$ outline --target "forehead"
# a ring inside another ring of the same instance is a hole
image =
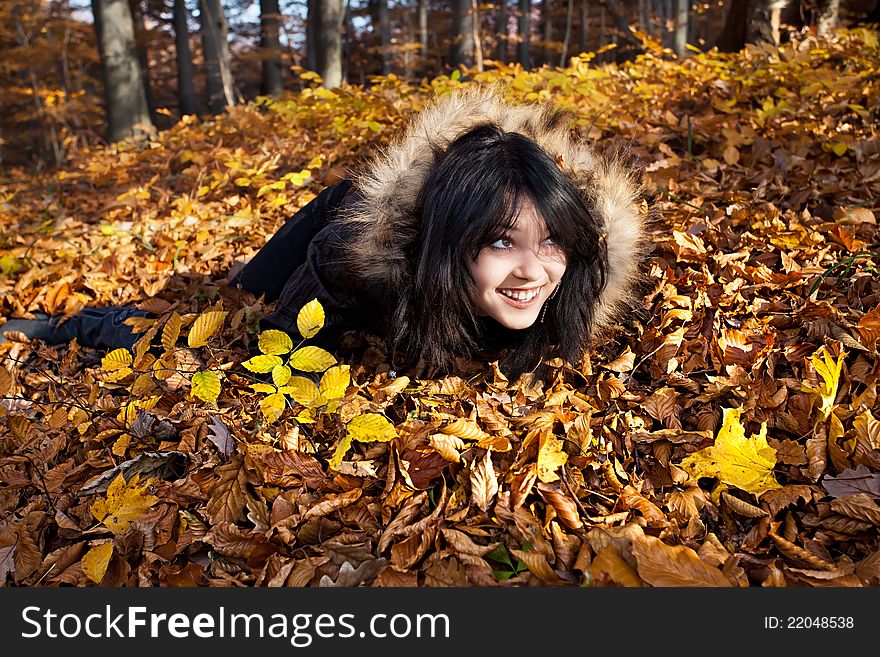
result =
[[[547,229],[546,222],[538,212],[533,202],[525,196],[518,206],[514,215],[513,228],[513,232],[528,234],[537,233],[544,233]]]

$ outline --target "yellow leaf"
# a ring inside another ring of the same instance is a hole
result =
[[[116,417],[117,421],[123,423],[127,428],[135,421],[138,413],[138,409],[142,409],[148,411],[152,409],[162,397],[159,395],[139,400],[134,400],[122,406]]]
[[[279,393],[290,395],[295,401],[305,406],[310,407],[316,406],[320,396],[319,388],[310,380],[304,377],[298,376],[292,376],[285,386],[279,388]]]
[[[750,438],[746,438],[744,428],[740,422],[741,409],[724,409],[723,424],[719,432],[714,445],[694,453],[684,459],[680,466],[695,478],[706,477],[714,477],[723,483],[760,496],[766,491],[781,488],[773,474],[773,468],[776,464],[776,450],[769,446],[766,439],[766,423],[762,424],[759,434]]]
[[[198,372],[193,375],[191,386],[192,394],[205,402],[216,403],[218,397],[221,389],[221,383],[218,376],[214,371],[208,371]]]
[[[282,359],[276,355],[258,355],[242,363],[245,368],[252,372],[259,373],[266,373],[271,372],[274,368],[283,364]]]
[[[325,313],[322,305],[317,299],[313,299],[300,309],[297,318],[297,326],[302,337],[307,339],[313,337],[324,326],[325,320]]]
[[[832,143],[831,149],[838,157],[842,157],[847,151],[848,147],[846,143],[841,141]]]
[[[292,355],[290,361],[290,365],[295,369],[308,372],[322,372],[336,364],[336,360],[334,356],[328,352],[318,347],[312,346],[306,346],[295,351]]]
[[[271,329],[262,332],[259,337],[258,346],[261,352],[268,355],[280,355],[289,353],[293,347],[292,339],[288,335],[282,331]]]
[[[276,393],[266,396],[260,403],[260,407],[268,422],[273,422],[278,419],[285,409],[286,403],[284,395]]]
[[[181,316],[175,311],[168,320],[163,328],[161,342],[163,349],[167,352],[172,352],[180,334],[181,324]]]
[[[120,348],[112,351],[102,358],[102,369],[106,372],[113,372],[124,368],[128,368],[132,363],[132,354],[128,349]]]
[[[251,388],[256,392],[272,394],[278,392],[278,389],[274,386],[269,384],[261,383],[251,384]]]
[[[82,559],[82,569],[84,574],[92,581],[99,585],[103,579],[113,553],[113,541],[107,541],[91,548]]]
[[[195,320],[189,332],[188,339],[188,347],[193,348],[203,346],[218,330],[228,313],[225,311],[210,311],[202,314]]]
[[[123,433],[116,440],[111,448],[111,453],[121,458],[124,458],[132,440],[131,434]]]
[[[123,367],[119,369],[106,375],[105,380],[109,382],[118,382],[124,379],[134,371],[129,367]]]
[[[342,462],[345,455],[351,445],[352,439],[352,435],[349,433],[344,436],[339,442],[328,465],[330,469],[337,470]]]
[[[352,435],[353,439],[363,442],[386,442],[392,440],[397,436],[397,432],[394,426],[387,418],[380,414],[374,413],[367,413],[353,418],[347,425],[348,432]]]
[[[148,509],[158,502],[158,498],[146,492],[147,487],[155,480],[150,479],[139,485],[139,475],[135,474],[128,484],[120,473],[108,488],[106,498],[97,500],[91,506],[91,514],[115,534],[120,534],[126,531],[131,521],[135,520]]]
[[[12,256],[7,254],[0,258],[0,271],[4,277],[8,277],[12,274],[21,269],[22,265]]]
[[[550,432],[545,432],[542,438],[539,450],[537,464],[538,477],[542,482],[547,483],[553,482],[559,480],[559,476],[556,472],[559,468],[567,462],[568,456],[563,450],[563,443]]]
[[[291,371],[289,367],[283,365],[279,365],[272,369],[272,377],[274,385],[278,387],[285,386],[291,378]]]
[[[320,393],[327,400],[342,398],[345,394],[346,390],[350,384],[351,379],[350,374],[350,366],[345,364],[332,367],[325,372],[322,377],[319,386]]]
[[[803,383],[803,389],[820,395],[822,402],[820,409],[824,419],[827,419],[834,407],[834,403],[837,393],[845,352],[841,351],[836,363],[823,345],[821,353],[817,352],[811,357],[811,361],[817,373],[821,377],[821,382],[818,388]]]

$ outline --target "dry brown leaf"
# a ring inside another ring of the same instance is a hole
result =
[[[652,536],[643,536],[634,540],[632,550],[637,562],[637,572],[646,583],[656,587],[728,587],[733,586],[732,582],[717,569],[703,562],[695,551],[685,546],[671,546]]]
[[[721,494],[721,498],[730,509],[738,515],[750,518],[757,518],[769,515],[768,512],[728,493],[723,491]]]
[[[474,504],[483,511],[488,511],[498,491],[498,482],[491,459],[491,448],[486,450],[484,457],[476,460],[471,465],[470,479],[471,489],[471,498]],[[479,463],[475,462],[479,459]]]
[[[806,450],[809,461],[809,471],[811,481],[816,482],[825,473],[827,453],[827,440],[825,435],[818,435],[807,439]]]
[[[621,557],[618,551],[614,546],[609,544],[601,548],[593,559],[589,569],[590,574],[594,582],[599,585],[610,583],[626,587],[640,587],[644,585],[634,568]]]
[[[512,549],[510,553],[525,564],[529,571],[545,583],[554,586],[561,586],[570,585],[571,583],[561,578],[558,574],[554,572],[547,560],[546,555],[537,552]]]
[[[772,531],[768,534],[779,551],[787,558],[797,564],[812,569],[828,571],[837,571],[836,564],[827,561],[787,540]]]
[[[855,519],[871,523],[875,526],[880,526],[880,507],[867,494],[861,493],[838,498],[831,502],[831,508],[836,512]]]
[[[206,511],[212,525],[225,522],[233,523],[244,518],[244,510],[248,499],[247,482],[247,475],[244,458],[234,453],[229,463],[216,467],[215,472],[220,477],[211,490],[211,497],[206,506]]]
[[[315,518],[323,517],[335,511],[350,505],[360,499],[363,493],[363,489],[357,488],[337,495],[328,495],[321,499],[321,501],[311,506],[303,515],[302,519],[305,521]]]
[[[538,488],[545,499],[555,510],[558,518],[568,529],[579,530],[583,528],[583,524],[576,504],[568,495],[548,484],[540,484]]]

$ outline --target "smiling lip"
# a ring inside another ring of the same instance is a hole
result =
[[[520,309],[525,309],[529,308],[536,303],[540,296],[540,292],[536,293],[533,298],[527,301],[521,301],[513,299],[503,294],[499,290],[498,294],[509,304],[515,308]],[[507,290],[520,292],[539,291],[543,286],[532,288],[498,288]]]

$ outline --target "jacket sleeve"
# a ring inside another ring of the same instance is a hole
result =
[[[325,226],[336,218],[339,209],[352,187],[352,181],[347,179],[325,189],[284,224],[233,279],[230,284],[240,287],[258,297],[262,295],[266,302],[273,302],[279,298],[286,283],[306,260],[311,242]]]
[[[354,227],[344,222],[330,222],[309,243],[305,260],[286,281],[274,312],[263,319],[261,324],[264,329],[272,328],[284,331],[296,340],[299,336],[296,321],[300,309],[311,300],[317,298],[325,310],[325,326],[308,342],[332,350],[341,334],[347,330],[364,328],[381,333],[383,316],[381,310],[375,306],[375,296],[365,285],[341,264],[340,256],[354,237]]]

